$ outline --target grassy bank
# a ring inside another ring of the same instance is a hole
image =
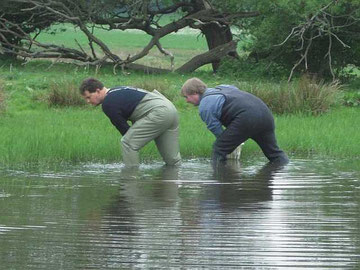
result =
[[[281,147],[292,156],[305,156],[314,155],[323,157],[356,159],[360,157],[359,107],[349,108],[342,105],[341,96],[346,90],[339,92],[338,86],[320,85],[310,82],[289,85],[284,82],[259,78],[254,73],[253,78],[234,76],[234,70],[219,72],[217,76],[212,74],[208,65],[191,74],[185,75],[174,74],[158,75],[148,75],[140,73],[122,73],[120,69],[114,75],[112,67],[91,68],[39,60],[25,64],[5,62],[0,62],[0,166],[14,166],[34,164],[45,165],[74,162],[121,162],[121,153],[119,145],[120,135],[98,107],[82,106],[76,95],[78,86],[83,79],[90,76],[99,78],[109,87],[117,85],[130,85],[150,89],[156,88],[171,100],[179,110],[181,122],[180,139],[181,153],[184,158],[209,157],[214,138],[200,119],[195,108],[185,102],[179,93],[182,85],[188,78],[195,76],[200,77],[211,87],[222,83],[237,85],[241,89],[251,92],[260,97],[270,106],[275,113],[278,140]],[[161,39],[162,45],[174,54],[176,68],[197,54],[206,50],[206,43],[203,36],[185,31]],[[140,51],[149,40],[147,36],[137,31],[108,31],[96,29],[99,38],[106,41],[110,48],[124,57],[130,54]],[[59,45],[64,43],[71,47],[78,48],[78,44],[86,50],[88,40],[82,33],[65,25],[54,28],[56,35],[43,33],[38,40]],[[158,67],[169,67],[170,63],[168,58],[160,55],[158,51],[152,50],[148,56],[141,60],[145,64]],[[265,159],[256,144],[250,141],[244,147],[242,159],[257,158]],[[141,155],[144,161],[160,159],[153,142],[142,150]],[[348,102],[355,104],[359,100],[357,96],[349,96]],[[350,94],[355,95],[356,86],[351,89]],[[245,53],[239,49],[239,54]]]
[[[0,139],[0,163],[4,165],[25,164],[29,163],[42,164],[77,162],[121,162],[121,156],[119,144],[120,137],[117,131],[103,114],[99,108],[93,110],[83,109],[62,109],[32,110],[5,116],[0,119],[1,134]],[[277,116],[276,119],[278,140],[281,147],[292,156],[307,156],[312,155],[337,158],[358,158],[360,154],[358,144],[360,135],[358,126],[359,112],[354,108],[340,108],[320,117],[304,116]],[[190,109],[188,110],[180,110],[181,126],[180,140],[182,157],[186,158],[203,157],[210,157],[211,148],[214,138],[208,131],[197,114],[196,110]],[[258,157],[263,158],[256,144],[248,140],[242,153],[244,159]],[[141,151],[143,160],[160,159],[153,143]]]
[[[49,71],[43,62],[30,64],[26,66],[3,66],[1,72],[1,86],[6,106],[6,111],[0,115],[0,165],[5,166],[14,166],[34,164],[46,165],[76,162],[121,162],[121,153],[119,144],[120,136],[116,130],[102,112],[100,107],[94,108],[88,106],[70,107],[50,106],[49,93],[52,88],[73,87],[75,90],[83,78],[94,75],[94,71],[83,69],[78,69],[74,71],[72,66],[60,64],[53,66]],[[360,139],[359,120],[360,112],[358,108],[350,108],[338,105],[320,116],[313,116],[309,114],[289,114],[275,115],[279,145],[292,157],[310,156],[357,159],[360,155],[360,148],[358,143]],[[197,113],[197,109],[186,103],[179,94],[180,88],[184,81],[194,75],[202,78],[210,85],[215,85],[223,82],[246,86],[254,89],[269,88],[269,85],[255,82],[247,82],[212,75],[205,72],[200,72],[184,76],[175,74],[146,76],[142,74],[120,75],[115,76],[104,69],[101,73],[96,75],[108,85],[134,85],[146,88],[157,88],[171,99],[179,110],[181,122],[180,141],[182,155],[185,159],[201,157],[208,158],[211,152],[211,147],[215,137],[207,130]],[[242,159],[256,158],[265,159],[255,143],[248,141],[244,147]],[[153,143],[142,149],[141,156],[144,161],[148,161],[160,158]]]

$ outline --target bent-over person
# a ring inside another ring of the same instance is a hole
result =
[[[208,88],[204,82],[197,78],[191,78],[185,82],[182,87],[181,92],[187,102],[199,107],[199,113],[201,118],[206,124],[208,129],[215,135],[216,139],[213,145],[213,161],[226,161],[227,155],[231,153],[240,145],[249,139],[254,140],[260,147],[264,154],[270,162],[288,163],[288,157],[279,147],[276,140],[274,119],[270,110],[264,102],[259,98],[232,85],[220,85],[213,88]]]
[[[168,165],[179,165],[181,162],[178,139],[179,122],[177,110],[173,104],[164,96],[156,90],[151,92],[146,90],[128,86],[119,86],[111,88],[106,88],[102,82],[93,78],[87,78],[82,83],[80,87],[80,92],[87,102],[95,106],[102,104],[102,109],[112,123],[122,135],[121,144],[123,161],[126,166],[133,166],[139,165],[139,155],[138,151],[149,142],[154,140],[158,150],[164,161]],[[131,127],[128,122],[132,123]]]

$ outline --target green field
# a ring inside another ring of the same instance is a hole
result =
[[[48,61],[37,60],[25,64],[4,62],[0,64],[0,88],[3,98],[2,105],[3,109],[0,113],[0,166],[51,166],[79,162],[99,162],[104,163],[121,162],[120,135],[101,111],[101,107],[95,108],[88,106],[56,106],[49,101],[49,94],[57,88],[77,91],[77,87],[84,78],[93,76],[103,81],[106,86],[131,85],[149,89],[156,88],[173,101],[179,111],[181,123],[180,138],[181,155],[185,158],[209,158],[214,137],[206,128],[197,113],[197,109],[186,103],[180,95],[181,85],[189,78],[194,76],[201,77],[210,87],[221,83],[234,84],[247,91],[255,91],[261,94],[274,93],[273,89],[280,89],[283,82],[265,82],[254,76],[253,80],[223,75],[213,75],[207,67],[191,74],[183,75],[173,73],[164,75],[147,75],[135,72],[114,74],[111,67],[104,67],[98,70],[92,68],[76,66],[68,63],[52,63]],[[359,107],[344,107],[340,100],[329,107],[326,112],[316,116],[304,112],[279,114],[275,115],[279,145],[292,157],[340,158],[358,160],[360,156],[360,131],[359,124],[360,114]],[[204,39],[193,34],[175,34],[164,39],[163,46],[174,52],[180,63],[189,57],[207,49]],[[135,32],[129,32],[109,37],[111,47],[127,53],[140,49],[148,39],[142,34]],[[65,40],[69,44],[76,46],[75,37],[81,45],[86,45],[86,39],[74,30],[69,30],[59,35],[43,35],[41,39],[58,43]],[[255,143],[248,141],[243,148],[242,159],[265,159]],[[144,162],[161,159],[152,142],[141,151],[141,157]],[[148,64],[166,65],[165,57],[153,54],[143,61]],[[338,98],[340,99],[346,88],[342,88]]]
[[[129,31],[113,30],[109,31],[102,29],[95,29],[93,33],[100,39],[116,54],[124,59],[129,55],[133,55],[140,52],[147,45],[151,38],[140,30],[127,30]],[[179,67],[195,55],[207,51],[206,38],[195,31],[186,30],[174,34],[163,37],[160,42],[164,49],[169,50],[175,57],[175,67]],[[43,33],[38,39],[38,41],[57,45],[66,44],[68,47],[80,50],[80,48],[89,53],[91,51],[89,46],[87,37],[79,30],[66,25],[63,25],[52,28],[52,32]],[[170,68],[170,58],[161,54],[155,46],[147,56],[135,63],[145,64],[165,68]],[[99,56],[103,55],[95,44],[95,48]]]

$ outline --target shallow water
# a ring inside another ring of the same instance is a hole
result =
[[[137,170],[126,170],[120,165],[106,165],[96,164],[80,165],[55,171],[29,172],[6,170],[0,171],[0,269],[216,269],[360,269],[360,170],[346,166],[346,161],[322,161],[297,159],[282,168],[268,167],[262,163],[252,164],[231,163],[224,168],[213,169],[206,160],[188,160],[179,168],[167,168],[159,164],[143,165]]]

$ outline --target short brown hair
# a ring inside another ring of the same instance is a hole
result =
[[[181,91],[182,95],[189,95],[198,94],[202,95],[205,91],[207,89],[207,85],[202,81],[199,79],[195,77],[194,78],[188,79],[183,85]]]
[[[84,92],[87,91],[91,93],[96,92],[97,89],[101,89],[100,90],[104,87],[104,84],[98,80],[94,78],[88,78],[84,80],[83,81],[79,88],[81,96],[82,95],[84,95]]]

